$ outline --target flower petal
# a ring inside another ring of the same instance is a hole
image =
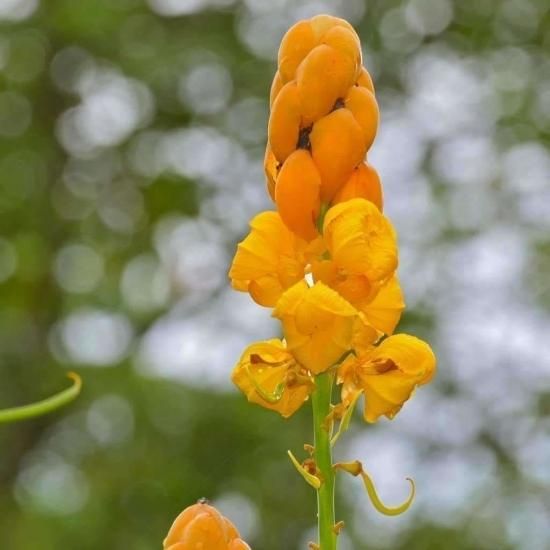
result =
[[[329,209],[324,221],[324,238],[332,259],[346,273],[366,276],[371,283],[382,283],[389,279],[394,273],[398,265],[396,236],[392,225],[373,203],[365,199],[357,198],[336,205]]]
[[[253,299],[261,305],[273,307],[283,292],[298,281],[303,279],[306,262],[304,254],[308,244],[289,231],[276,212],[269,211],[258,214],[251,222],[251,232],[238,246],[229,274],[233,288],[237,290],[250,292]]]
[[[436,358],[430,346],[422,340],[413,336],[405,334],[398,334],[389,337],[382,342],[372,353],[371,360],[384,360],[389,359],[395,364],[398,370],[404,374],[413,376],[418,379],[418,384],[423,384],[428,382],[434,376],[436,365]]]
[[[430,381],[435,372],[436,361],[433,352],[427,343],[410,335],[400,334],[386,338],[377,347],[367,345],[360,349],[358,357],[350,357],[339,367],[338,382],[342,384],[342,400],[345,404],[360,390],[364,391],[365,397],[364,417],[367,422],[375,422],[382,414],[392,419],[411,396],[418,385],[423,385]]]
[[[313,287],[308,287],[307,283],[303,281],[295,285],[283,294],[276,306],[273,315],[282,321],[284,334],[287,342],[288,348],[296,358],[298,362],[315,374],[322,372],[334,365],[343,354],[350,349],[354,322],[358,313],[353,306],[346,301],[336,292],[321,282],[316,283]]]
[[[362,354],[371,349],[375,342],[380,339],[380,333],[376,328],[369,323],[365,315],[361,313],[355,322],[352,343],[354,351],[358,354]]]
[[[412,376],[407,376],[398,371],[393,371],[384,374],[367,376],[364,379],[365,404],[364,415],[365,420],[370,423],[376,422],[380,416],[384,415],[391,419],[399,412],[403,405],[411,396],[418,382],[416,378]]]
[[[382,286],[373,300],[362,308],[361,308],[367,321],[374,327],[381,332],[387,334],[392,334],[399,321],[405,306],[402,290],[397,276],[395,274],[387,283]]]
[[[421,385],[430,381],[435,372],[436,361],[433,352],[428,344],[418,338],[404,334],[398,334],[388,338],[372,351],[367,362],[364,366],[364,372],[368,372],[374,367],[381,374],[366,374],[361,381],[366,395],[365,418],[368,422],[374,422],[382,415],[392,418],[397,414],[403,405],[411,396],[417,385]]]

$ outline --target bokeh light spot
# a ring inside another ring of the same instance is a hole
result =
[[[102,278],[104,271],[104,265],[103,258],[95,250],[88,246],[81,244],[71,244],[62,248],[57,254],[54,263],[54,272],[57,281],[66,291],[76,293],[85,293],[90,292],[98,286]]]

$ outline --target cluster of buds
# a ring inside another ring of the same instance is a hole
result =
[[[273,309],[273,316],[281,320],[284,338],[250,344],[233,371],[232,379],[250,401],[289,417],[315,392],[316,376],[331,371],[340,387],[341,402],[334,407],[333,418],[341,420],[362,394],[365,398],[364,419],[373,423],[382,416],[393,418],[417,387],[428,382],[435,372],[435,357],[428,344],[410,335],[393,334],[405,305],[397,275],[398,251],[395,229],[382,211],[381,182],[375,170],[364,160],[377,132],[379,114],[371,78],[362,64],[359,38],[351,26],[343,19],[322,15],[295,24],[283,38],[278,57],[278,70],[273,81],[265,165],[268,190],[278,210],[259,213],[251,222],[251,233],[239,244],[229,275],[234,289],[248,292],[257,303]]]
[[[364,159],[375,138],[378,126],[379,112],[370,75],[363,66],[359,37],[349,23],[341,19],[320,14],[310,20],[300,21],[289,30],[283,39],[279,50],[278,67],[271,89],[271,110],[268,129],[269,142],[266,151],[264,166],[266,171],[268,191],[276,203],[280,216],[291,231],[309,242],[318,235],[317,218],[328,206],[356,197],[368,198],[381,210],[382,198],[380,181],[377,173]]]

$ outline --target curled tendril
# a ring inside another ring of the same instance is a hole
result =
[[[288,450],[287,453],[290,459],[298,472],[304,479],[307,483],[317,490],[320,488],[322,483],[320,478],[315,475],[308,472],[306,468],[301,465],[290,450]]]
[[[286,385],[284,381],[279,383],[276,387],[272,393],[268,391],[260,385],[251,372],[249,367],[247,364],[246,368],[246,372],[248,376],[250,381],[253,385],[258,394],[266,401],[273,404],[278,403],[281,399],[284,393]]]
[[[405,502],[398,506],[394,507],[388,507],[382,502],[377,493],[374,483],[369,475],[363,469],[361,462],[356,461],[347,463],[337,463],[332,467],[336,470],[342,470],[354,476],[361,475],[368,495],[375,509],[382,514],[389,516],[396,516],[401,514],[408,510],[414,499],[416,490],[414,481],[410,478],[406,478],[411,485],[411,491],[409,496]]]
[[[81,379],[76,373],[71,372],[66,375],[74,382],[71,387],[53,396],[32,404],[28,405],[0,410],[0,424],[20,421],[37,417],[52,412],[74,400],[80,393],[82,384]]]

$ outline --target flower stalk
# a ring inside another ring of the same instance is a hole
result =
[[[335,529],[335,510],[334,505],[335,477],[332,462],[331,437],[325,421],[330,412],[334,373],[326,372],[316,376],[316,389],[312,395],[313,420],[314,424],[314,458],[322,480],[321,487],[317,490],[318,522],[318,531],[320,550],[337,550],[337,537]]]

